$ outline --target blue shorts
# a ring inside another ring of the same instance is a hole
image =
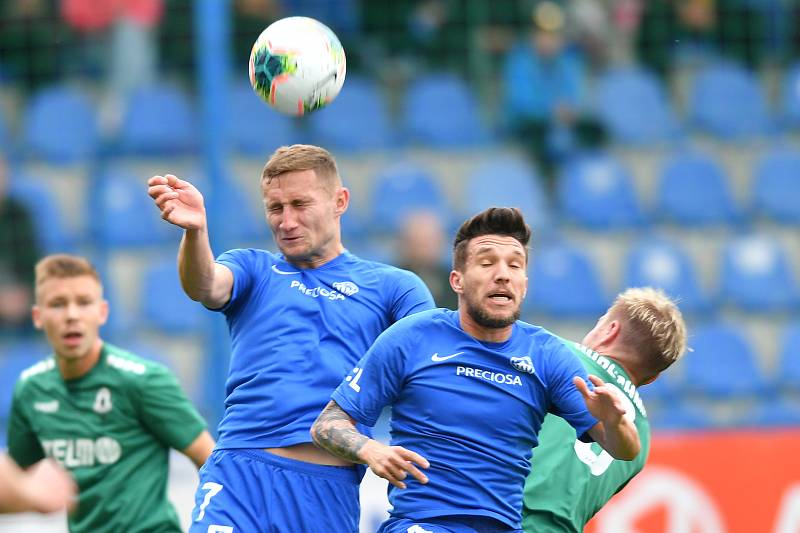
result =
[[[196,492],[190,533],[326,533],[333,532],[358,533],[360,516],[359,495],[360,474],[356,468],[318,465],[281,457],[259,449],[227,449],[214,451],[200,471],[199,487]]]
[[[513,528],[495,519],[481,516],[463,516],[446,516],[414,520],[406,518],[390,518],[381,525],[378,533],[522,533],[522,530]]]

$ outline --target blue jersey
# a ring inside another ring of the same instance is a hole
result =
[[[431,294],[418,277],[410,272],[386,265],[360,259],[347,252],[316,269],[298,269],[276,254],[257,249],[236,249],[222,254],[216,261],[233,271],[234,282],[230,301],[220,310],[226,315],[231,337],[232,351],[229,374],[226,386],[226,410],[219,427],[218,449],[283,447],[311,441],[309,428],[330,399],[330,394],[383,330],[399,319],[415,312],[433,308]]]
[[[428,484],[423,485],[410,477],[406,479],[407,489],[388,488],[393,517],[419,519],[451,515],[481,515],[499,520],[519,529],[524,481],[530,469],[531,446],[536,446],[538,432],[547,411],[565,418],[582,437],[597,421],[588,411],[581,395],[572,382],[573,375],[588,379],[582,365],[557,337],[542,328],[518,321],[514,324],[511,337],[503,343],[482,342],[461,330],[458,312],[437,309],[412,316],[394,325],[381,335],[353,372],[334,392],[333,399],[358,422],[373,426],[384,406],[392,405],[391,443],[419,453],[429,461]]]

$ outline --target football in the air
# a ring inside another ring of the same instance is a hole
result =
[[[288,17],[274,22],[263,31],[253,45],[249,61],[249,78],[254,91],[267,103],[282,113],[297,116],[322,108],[331,103],[341,89],[345,79],[346,69],[345,53],[336,35],[325,25],[314,19],[306,17]]]

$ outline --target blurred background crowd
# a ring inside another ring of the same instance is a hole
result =
[[[426,280],[440,306],[457,305],[447,281],[452,233],[462,219],[489,205],[519,205],[535,232],[525,318],[578,340],[622,287],[647,284],[661,287],[680,300],[689,323],[691,352],[676,370],[643,391],[656,427],[703,428],[800,424],[800,359],[792,353],[800,338],[800,7],[793,0],[231,0],[227,4],[226,95],[213,97],[202,89],[206,48],[197,39],[204,21],[191,0],[5,0],[0,8],[0,158],[0,418],[5,418],[17,373],[47,352],[29,320],[33,265],[41,254],[63,250],[86,254],[101,268],[112,312],[103,337],[173,367],[213,425],[220,412],[227,353],[222,320],[185,298],[178,284],[174,259],[181,234],[161,221],[145,192],[149,175],[171,172],[197,183],[213,210],[211,233],[215,253],[237,245],[273,248],[257,194],[261,166],[276,146],[298,142],[320,144],[336,154],[344,181],[353,190],[353,205],[343,220],[345,245],[356,254],[413,269]],[[315,17],[336,31],[347,53],[348,73],[342,94],[329,108],[299,120],[280,116],[257,99],[248,85],[247,62],[253,41],[270,22],[290,14]],[[207,108],[224,109],[224,173],[213,176],[204,161]]]

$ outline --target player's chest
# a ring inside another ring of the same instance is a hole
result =
[[[104,436],[116,438],[123,437],[130,427],[137,422],[136,410],[131,398],[122,388],[114,384],[100,382],[93,386],[79,387],[67,387],[63,386],[40,389],[29,396],[26,408],[32,427],[41,441],[73,439],[97,439]]]
[[[417,354],[417,365],[408,380],[409,389],[422,397],[438,398],[442,402],[445,397],[460,404],[469,403],[471,412],[505,410],[526,411],[534,404],[542,385],[530,354],[523,351],[503,353],[467,346],[431,344]]]

